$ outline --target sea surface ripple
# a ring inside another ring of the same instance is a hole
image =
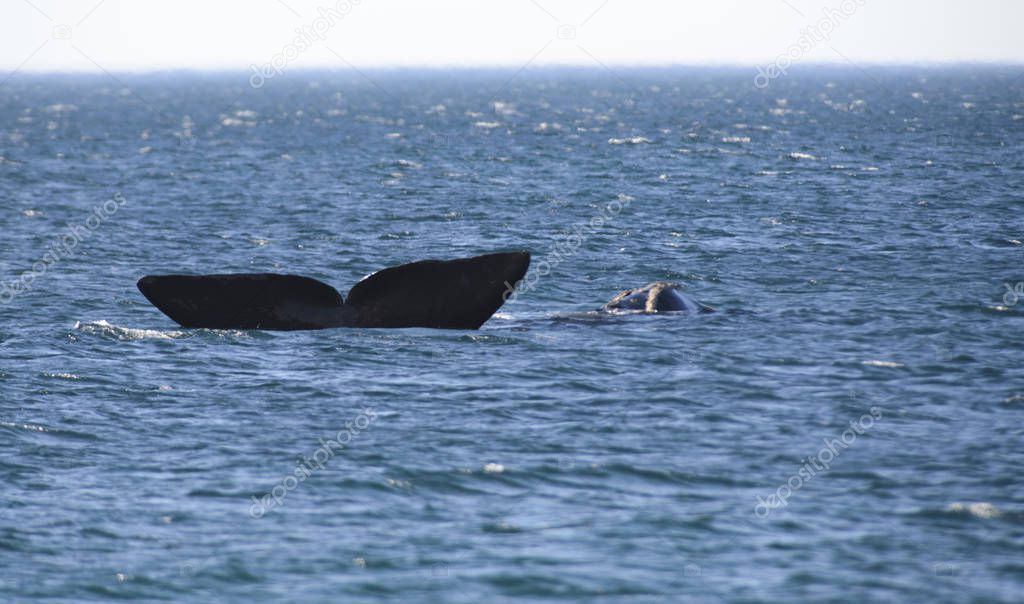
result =
[[[16,76],[0,88],[0,276],[6,289],[39,266],[27,291],[0,290],[0,600],[16,602],[168,601],[521,602],[1019,602],[1024,591],[1024,371],[1024,182],[1024,78],[1012,67],[883,68],[799,70],[759,90],[747,69],[295,72],[251,90],[243,74]],[[534,253],[529,285],[479,331],[341,330],[287,333],[179,329],[134,288],[138,277],[157,273],[284,272],[316,277],[344,291],[373,270],[418,259],[458,257],[508,248]],[[721,312],[697,317],[603,317],[590,312],[624,288],[670,280]]]

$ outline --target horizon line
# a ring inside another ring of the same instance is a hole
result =
[[[568,69],[590,71],[608,71],[612,68],[628,70],[699,69],[755,69],[771,63],[727,60],[699,62],[605,62],[602,66],[584,62],[576,63],[553,63],[524,66],[516,63],[442,64],[398,64],[388,63],[342,66],[321,65],[290,67],[275,77],[286,77],[290,73],[332,72],[365,70],[378,72],[385,71],[503,71],[507,70],[538,71]],[[99,75],[110,74],[155,75],[171,73],[216,74],[241,74],[250,75],[255,64],[243,68],[235,65],[225,66],[157,66],[123,67],[111,69],[95,68],[34,69],[26,67],[9,69],[0,67],[0,73],[7,71],[6,79],[12,79],[19,75],[45,76],[50,75]],[[823,61],[796,64],[788,68],[793,71],[811,68],[825,68],[859,70],[866,67],[881,68],[937,68],[968,67],[995,68],[1019,68],[1024,70],[1024,60],[957,59],[953,60],[866,60],[857,62]]]

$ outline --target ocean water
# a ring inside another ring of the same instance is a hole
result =
[[[175,601],[512,602],[1018,602],[1024,599],[1024,284],[1024,67],[804,69],[757,89],[750,69],[294,72],[251,89],[244,74],[16,75],[0,87],[0,542],[0,600],[7,602]],[[405,262],[517,249],[534,253],[528,284],[479,331],[347,330],[288,333],[182,330],[145,301],[134,284],[144,274],[272,271],[314,276],[344,291],[373,270]],[[604,316],[591,312],[622,289],[668,279],[720,312],[699,316]]]

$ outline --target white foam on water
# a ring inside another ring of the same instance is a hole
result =
[[[861,361],[863,365],[879,367],[894,368],[901,368],[906,366],[900,363],[890,361],[874,360],[869,360],[865,361]]]
[[[44,432],[49,432],[50,430],[44,426],[29,424],[19,424],[17,423],[0,421],[0,427],[4,427],[20,429],[33,431]]]
[[[620,145],[627,144],[631,145],[646,144],[650,144],[652,141],[644,137],[636,136],[637,137],[625,138],[610,138],[608,141],[609,144],[616,145]]]
[[[64,113],[75,112],[79,110],[78,106],[71,104],[63,104],[60,103],[56,104],[50,105],[42,110],[49,113]]]
[[[1001,516],[1002,512],[996,508],[993,504],[986,502],[964,503],[956,502],[947,506],[947,511],[961,513],[965,513],[976,518],[987,519],[995,518]]]
[[[84,333],[116,338],[122,340],[169,339],[174,339],[187,336],[187,332],[181,331],[139,329],[114,325],[104,320],[92,322],[76,322],[74,328]]]

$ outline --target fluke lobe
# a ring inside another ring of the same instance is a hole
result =
[[[357,283],[345,298],[332,286],[308,277],[267,273],[251,274],[178,275],[146,276],[139,280],[138,288],[151,303],[174,321],[187,328],[293,330],[323,329],[340,327],[387,328],[421,327],[449,329],[477,329],[503,305],[509,284],[515,285],[525,276],[530,264],[530,252],[520,251],[485,255],[448,261],[426,260],[388,268],[372,274]]]

